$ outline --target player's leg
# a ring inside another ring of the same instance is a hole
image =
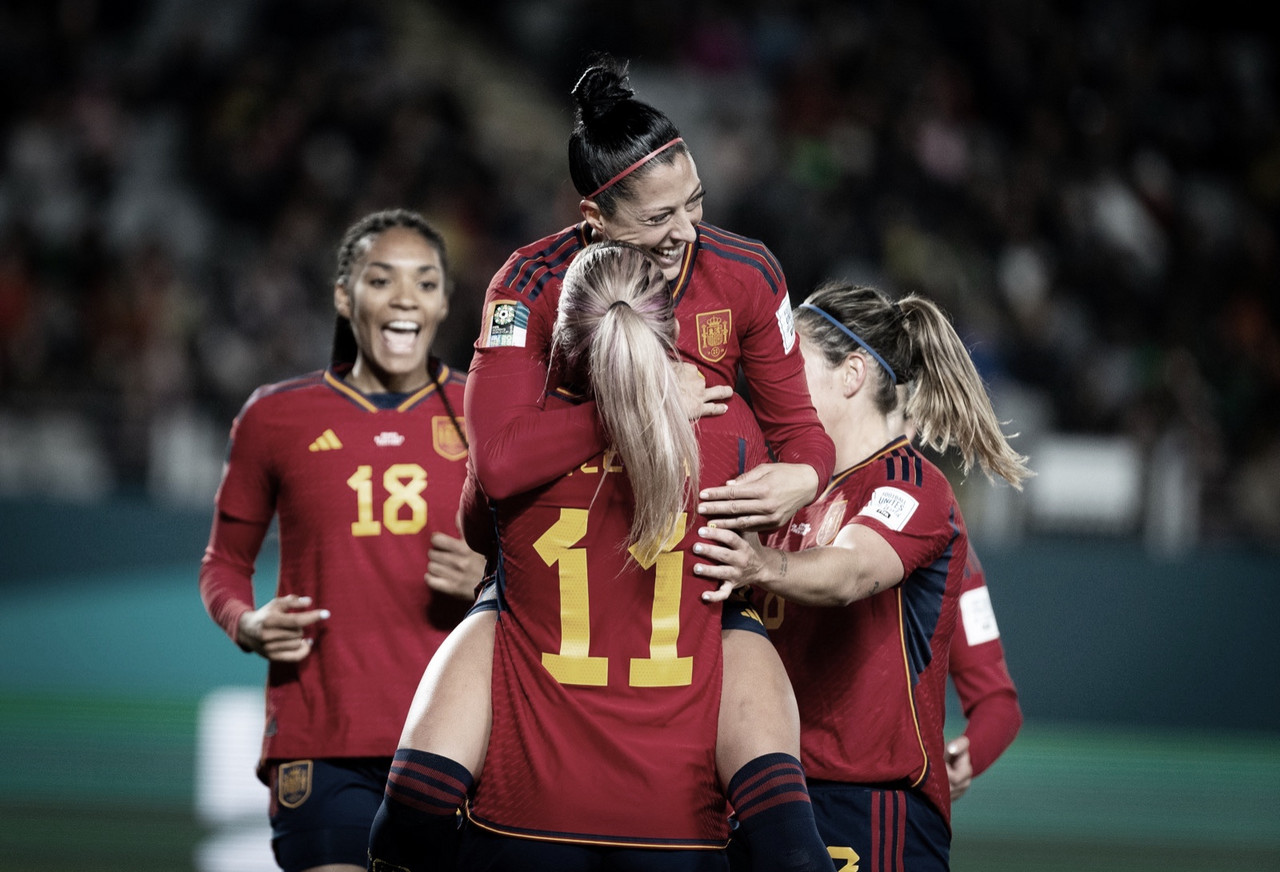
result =
[[[738,822],[729,857],[736,870],[785,870],[789,872],[827,872],[833,864],[818,833],[800,759],[800,722],[795,696],[783,666],[759,619],[746,603],[733,599],[726,602],[722,636],[724,663],[717,745],[717,768]]]
[[[334,759],[281,761],[270,766],[272,846],[278,865],[286,872],[350,872],[364,869],[369,827],[379,806],[389,764],[388,758]]]
[[[458,839],[459,810],[482,767],[492,721],[491,680],[496,610],[475,609],[452,631],[430,661],[413,700],[368,841],[369,869],[374,871],[399,869],[411,872],[453,868]]]

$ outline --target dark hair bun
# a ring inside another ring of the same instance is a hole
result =
[[[634,94],[628,83],[627,67],[611,59],[604,59],[598,61],[584,72],[571,92],[580,122],[588,124],[604,116],[616,106],[632,99]]]

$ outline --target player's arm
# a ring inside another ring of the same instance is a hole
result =
[[[243,521],[217,510],[214,517],[209,540],[202,561],[199,576],[199,587],[202,600],[208,613],[231,639],[238,642],[239,624],[244,615],[254,610],[254,594],[252,580],[255,562],[270,522]]]
[[[547,364],[542,354],[528,347],[481,347],[478,342],[468,378],[464,402],[472,466],[481,490],[493,499],[501,499],[539,487],[562,476],[605,449],[609,445],[594,402],[546,406],[541,399],[549,386]],[[730,387],[707,388],[703,382],[681,381],[682,390],[706,393],[693,403],[705,415],[723,414]],[[541,332],[531,323],[528,342],[540,342]]]
[[[693,566],[696,575],[721,583],[720,589],[703,595],[706,601],[723,600],[733,588],[747,586],[756,587],[796,603],[818,606],[843,606],[899,584],[904,578],[904,566],[898,554],[886,539],[868,525],[852,523],[845,526],[830,545],[789,552],[764,546],[754,534],[743,535],[717,527],[703,527],[698,533],[705,541],[694,544],[695,555],[715,562]]]
[[[201,596],[210,615],[241,648],[273,661],[296,662],[310,654],[312,641],[306,632],[309,626],[328,617],[328,610],[310,608],[313,603],[309,597],[291,595],[274,598],[259,608],[254,609],[252,583],[253,565],[268,527],[268,523],[239,520],[219,511],[215,518],[200,573]]]
[[[962,614],[953,637],[949,663],[949,671],[967,721],[964,733],[971,777],[981,774],[1009,747],[1019,731],[1023,720],[1016,687],[1010,675],[989,603],[989,596],[978,595],[961,601]],[[983,621],[966,620],[965,607],[984,609],[987,618]],[[986,585],[977,584],[964,593],[986,594]],[[971,638],[970,627],[977,635]]]
[[[563,475],[606,448],[606,437],[598,420],[594,403],[543,408],[542,397],[547,387],[547,366],[541,355],[530,349],[515,347],[476,348],[468,378],[464,403],[471,461],[478,481],[484,492],[494,499],[501,499],[538,487]]]

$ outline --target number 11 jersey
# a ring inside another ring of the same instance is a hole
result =
[[[720,606],[701,602],[700,594],[714,586],[692,574],[692,547],[702,520],[689,505],[666,548],[650,566],[638,563],[625,546],[632,516],[632,490],[624,469],[608,451],[544,487],[496,503],[501,562],[493,680],[493,727],[483,773],[468,813],[474,824],[505,835],[564,842],[657,848],[718,849],[727,844],[727,812],[715,768],[715,743],[721,688]],[[719,484],[766,459],[758,425],[740,397],[723,418],[703,419],[699,426],[703,486]]]

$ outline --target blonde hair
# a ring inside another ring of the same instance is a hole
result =
[[[551,350],[563,379],[586,386],[595,401],[604,428],[626,471],[635,497],[630,536],[638,558],[646,564],[664,549],[698,479],[698,448],[692,424],[684,411],[674,369],[676,322],[669,287],[657,262],[646,251],[627,243],[603,242],[590,245],[575,258],[564,277]]]
[[[796,311],[796,326],[809,342],[818,348],[833,367],[852,353],[867,353],[879,380],[874,385],[876,408],[887,415],[899,408],[899,385],[907,386],[904,417],[916,427],[922,444],[942,453],[954,446],[961,455],[966,476],[976,461],[990,480],[999,476],[1020,490],[1023,480],[1035,474],[1027,466],[1027,458],[1014,450],[1002,430],[986,390],[967,350],[946,314],[932,301],[914,294],[895,302],[877,289],[830,281],[819,287]]]

